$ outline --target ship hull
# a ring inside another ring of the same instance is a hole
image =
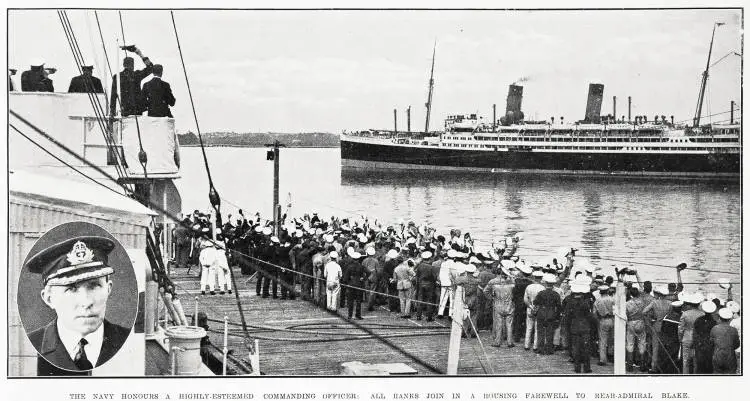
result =
[[[412,146],[354,141],[341,138],[341,162],[343,170],[433,170],[474,171],[495,173],[557,174],[568,175],[610,175],[656,177],[714,178],[740,179],[740,154],[661,153],[575,152],[565,152],[522,150],[514,151],[500,150],[494,151],[453,149],[434,146]]]

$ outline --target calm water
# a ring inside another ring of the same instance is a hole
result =
[[[741,198],[739,185],[720,184],[709,182],[659,181],[636,179],[597,179],[433,173],[427,174],[341,174],[339,149],[282,149],[280,173],[280,201],[285,206],[291,193],[292,217],[315,211],[323,217],[334,215],[341,217],[363,215],[391,224],[401,218],[417,222],[425,221],[445,232],[454,227],[470,232],[479,248],[487,247],[493,238],[523,231],[522,255],[529,259],[543,258],[552,254],[557,247],[570,246],[580,249],[580,255],[588,257],[607,274],[614,274],[613,265],[628,265],[638,268],[643,279],[674,280],[674,269],[643,265],[639,262],[673,266],[683,261],[690,266],[723,271],[739,272],[741,259]],[[236,204],[244,209],[246,216],[258,211],[264,216],[270,216],[272,210],[273,162],[266,160],[266,149],[238,148],[207,148],[207,154],[217,189],[224,200],[224,213],[238,214]],[[207,197],[208,183],[199,148],[182,148],[182,178],[176,182],[182,194],[184,210],[210,209]],[[727,277],[738,283],[741,276],[685,270],[683,276],[684,282],[715,283],[719,277]],[[691,287],[724,296],[726,292],[714,284],[702,284]]]

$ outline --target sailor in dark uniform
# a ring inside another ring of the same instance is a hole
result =
[[[153,65],[149,58],[144,56],[141,51],[134,46],[125,46],[124,49],[135,53],[140,56],[145,66],[144,70],[134,70],[134,59],[131,57],[125,57],[123,61],[123,69],[120,73],[113,76],[112,90],[110,108],[111,115],[115,115],[115,109],[118,103],[116,98],[121,97],[121,105],[122,116],[138,115],[142,114],[145,109],[143,102],[141,90],[141,81],[153,72]],[[120,89],[118,94],[117,82],[119,82]]]
[[[9,91],[16,91],[17,89],[14,84],[12,77],[12,76],[16,75],[17,71],[16,69],[10,68],[8,70],[8,85]]]
[[[44,285],[41,295],[45,304],[55,311],[55,319],[29,334],[29,339],[39,353],[37,367],[39,376],[58,375],[90,375],[91,370],[105,363],[113,357],[125,342],[131,330],[108,321],[105,317],[107,301],[114,285],[110,278],[115,269],[107,264],[108,256],[114,247],[114,242],[106,237],[92,236],[81,236],[68,239],[51,246],[30,257],[25,265],[30,271],[41,275]]]
[[[82,74],[71,79],[68,91],[70,93],[104,93],[100,79],[92,75],[93,69],[93,65],[81,65]]]
[[[172,118],[173,116],[170,110],[170,106],[174,106],[176,101],[171,90],[169,83],[165,82],[161,79],[163,71],[163,67],[159,64],[153,65],[153,73],[154,77],[149,81],[143,85],[143,94],[144,104],[148,111],[148,116],[153,117],[168,117]]]
[[[55,68],[44,68],[45,63],[42,61],[33,61],[29,70],[25,71],[21,74],[21,87],[23,92],[53,92],[54,90],[53,81],[47,77],[57,71]]]

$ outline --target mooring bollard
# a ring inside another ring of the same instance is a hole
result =
[[[169,343],[169,351],[173,359],[173,375],[197,375],[200,371],[202,364],[200,353],[200,341],[206,334],[206,330],[200,327],[188,326],[174,326],[167,329],[165,341]]]

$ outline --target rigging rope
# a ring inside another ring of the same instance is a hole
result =
[[[181,62],[185,78],[197,132],[199,140],[205,168],[209,183],[209,196],[214,207],[217,211],[220,204],[216,202],[219,198],[214,186],[209,165],[207,158],[198,120],[195,106],[189,81],[188,74],[184,61],[183,53],[182,52],[178,33],[174,16],[174,12],[170,10],[171,18],[176,40]]]
[[[148,161],[147,154],[143,148],[140,128],[138,118],[138,114],[133,115],[135,121],[139,146],[138,160],[142,167],[144,175],[144,179],[148,181],[147,162]],[[122,12],[118,10],[119,19],[120,23],[121,31],[123,42],[123,46],[127,46],[125,38],[123,21],[122,18]],[[150,195],[150,184],[147,183],[147,192],[145,196],[147,199]],[[128,53],[127,49],[123,49],[125,52],[126,57],[128,57]],[[121,116],[122,114],[122,102],[120,102],[121,110]],[[122,85],[119,81],[117,85]],[[140,87],[140,82],[138,84]]]
[[[105,117],[99,97],[90,91],[87,91],[87,95],[94,111],[97,122],[102,132],[108,151],[114,153],[115,161],[115,169],[120,179],[128,177],[124,167],[125,163],[123,157],[120,153],[110,130],[104,122]],[[82,74],[81,66],[84,64],[84,60],[71,25],[69,20],[65,11],[58,11],[58,16],[62,25],[77,68],[80,74]]]

